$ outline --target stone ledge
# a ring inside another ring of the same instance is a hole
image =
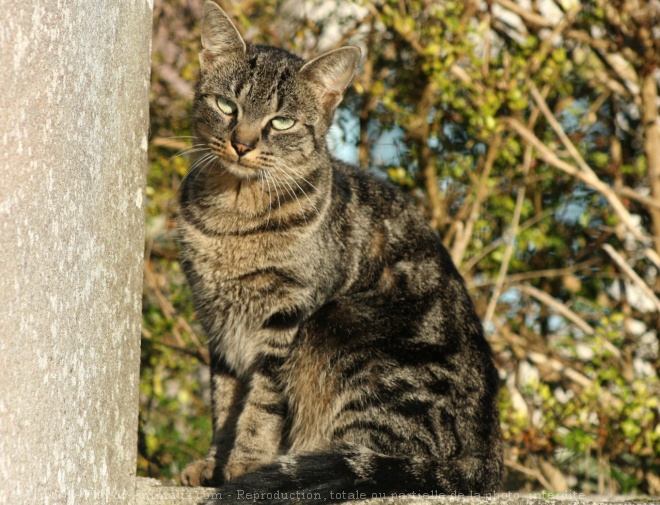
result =
[[[614,504],[660,504],[660,497],[630,496],[607,496],[587,495],[570,492],[558,494],[556,498],[548,499],[541,499],[534,493],[523,493],[505,492],[492,497],[462,497],[452,496],[423,498],[415,497],[397,497],[377,498],[365,500],[349,500],[343,503],[355,505],[416,505],[439,504],[466,505],[565,505]],[[138,478],[135,499],[135,505],[199,505],[212,498],[219,490],[212,488],[189,488],[177,486],[170,483],[148,478]],[[247,504],[260,502],[248,498],[240,499],[230,499],[226,497],[223,501],[228,503]]]

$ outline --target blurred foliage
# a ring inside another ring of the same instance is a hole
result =
[[[238,22],[247,40],[280,46],[308,57],[349,42],[359,44],[366,52],[362,68],[338,113],[330,140],[339,156],[352,158],[361,168],[381,173],[417,200],[465,277],[485,325],[500,370],[502,427],[506,440],[507,490],[536,489],[660,494],[660,370],[659,345],[660,239],[660,154],[652,149],[653,123],[639,119],[657,117],[653,87],[643,87],[658,70],[658,3],[611,0],[530,2],[529,9],[509,0],[478,1],[385,0],[356,2],[251,0],[239,3],[219,2]],[[211,439],[208,393],[208,355],[192,309],[189,291],[177,262],[176,231],[177,191],[189,161],[180,153],[191,147],[189,115],[196,76],[201,0],[154,1],[153,67],[151,90],[151,143],[148,188],[140,426],[138,473],[163,478],[176,477],[186,463],[203,455]]]

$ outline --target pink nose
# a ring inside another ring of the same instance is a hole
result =
[[[241,156],[253,150],[253,146],[240,143],[236,143],[232,142],[232,145],[238,155]]]

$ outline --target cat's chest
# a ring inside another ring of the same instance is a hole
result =
[[[204,233],[192,226],[187,225],[182,226],[183,254],[194,266],[196,271],[205,278],[219,284],[243,278],[247,278],[254,273],[263,272],[291,264],[297,253],[303,246],[300,241],[292,237],[262,233],[244,235],[232,234],[214,236]]]
[[[255,357],[261,352],[263,343],[273,337],[266,327],[268,319],[278,314],[295,312],[299,309],[306,310],[315,305],[318,291],[310,273],[314,270],[306,266],[301,245],[285,240],[273,241],[259,237],[208,237],[191,229],[183,232],[183,255],[192,267],[191,282],[198,313],[214,346],[239,373],[249,370]]]

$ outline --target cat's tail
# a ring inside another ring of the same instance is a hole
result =
[[[275,461],[240,477],[220,488],[218,500],[209,502],[209,505],[249,501],[270,505],[290,503],[317,504],[322,501],[328,503],[394,496],[468,496],[495,492],[502,479],[502,466],[500,457],[468,458],[445,461],[434,461],[426,458],[385,456],[364,448],[343,448],[335,452],[321,453],[304,453],[277,457]]]

